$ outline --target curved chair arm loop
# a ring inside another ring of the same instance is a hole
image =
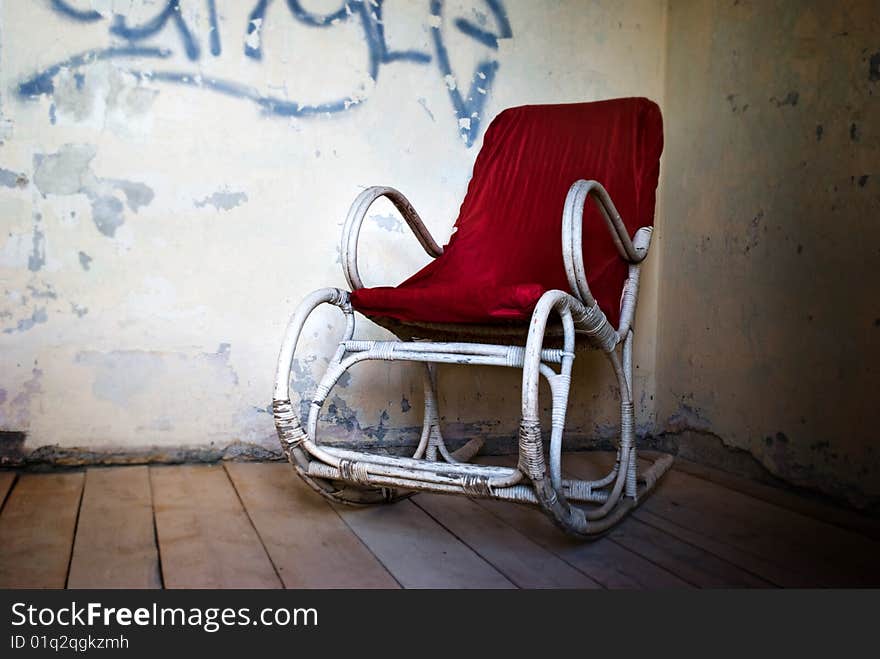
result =
[[[595,301],[589,289],[583,257],[583,211],[587,196],[592,197],[604,219],[621,258],[633,265],[639,264],[646,257],[651,237],[651,227],[641,227],[637,233],[635,240],[631,240],[627,230],[619,214],[604,187],[596,181],[582,179],[575,182],[570,188],[565,201],[562,232],[563,255],[568,282],[572,293],[588,306],[593,306]]]
[[[340,250],[344,273],[351,290],[365,287],[358,272],[357,261],[357,247],[361,226],[368,210],[374,201],[380,197],[386,197],[393,203],[413,232],[419,242],[428,254],[435,258],[443,254],[443,249],[435,241],[413,207],[403,194],[394,188],[383,186],[371,186],[356,197],[347,215],[342,234]]]

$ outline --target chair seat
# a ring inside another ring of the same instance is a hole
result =
[[[429,281],[426,285],[366,288],[353,291],[351,300],[354,307],[366,315],[379,315],[403,321],[438,323],[477,323],[484,324],[517,322],[526,322],[545,289],[541,284],[527,283],[508,285],[472,286],[472,282],[448,283],[434,283]]]
[[[405,341],[421,340],[443,342],[470,342],[525,346],[528,336],[529,324],[521,322],[484,324],[472,323],[436,323],[416,321],[402,321],[387,317],[367,315],[370,320],[389,331],[399,339]],[[548,323],[545,332],[544,348],[561,348],[564,334],[563,324],[552,318]],[[594,347],[585,335],[576,334],[576,350],[591,349]]]
[[[367,316],[388,318],[407,323],[526,324],[542,294],[551,289],[569,290],[562,254],[562,211],[569,188],[577,179],[594,179],[607,188],[631,236],[639,227],[652,225],[662,143],[662,121],[657,106],[645,98],[631,98],[589,103],[517,107],[502,111],[488,128],[453,233],[441,256],[398,286],[357,289],[351,293],[352,306]],[[621,259],[599,212],[589,203],[583,217],[583,253],[590,290],[611,324],[617,327],[621,293],[628,265]]]
[[[446,253],[400,286],[381,286],[355,289],[351,294],[352,306],[366,316],[398,321],[404,325],[432,330],[434,337],[439,332],[445,333],[443,325],[451,333],[465,334],[480,337],[492,335],[524,335],[538,299],[551,288],[540,283],[506,284],[477,284],[462,281],[442,282],[440,276],[430,276],[449,259]],[[609,296],[619,295],[624,276],[621,268],[612,268],[591,278],[601,291],[611,291],[611,295],[603,295],[599,301],[609,319],[617,319],[616,305],[607,304]],[[378,322],[384,326],[388,323]]]

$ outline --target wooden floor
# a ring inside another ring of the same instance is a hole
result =
[[[360,509],[332,506],[306,487],[285,463],[228,463],[221,465],[91,468],[81,472],[37,473],[0,472],[0,588],[46,588],[634,588],[880,586],[880,523],[851,512],[679,460],[650,497],[615,530],[596,542],[576,541],[560,532],[537,510],[512,504],[423,494],[397,504]],[[570,453],[564,462],[567,473],[584,478],[598,473],[611,459],[603,453]],[[495,458],[490,462],[510,464],[511,459]]]

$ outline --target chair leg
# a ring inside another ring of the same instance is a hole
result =
[[[350,340],[354,332],[354,317],[347,293],[335,288],[326,288],[314,292],[303,300],[289,322],[279,358],[273,400],[273,414],[282,450],[296,472],[310,487],[323,496],[335,502],[352,505],[366,505],[392,502],[411,496],[413,492],[383,487],[360,486],[349,482],[316,477],[308,473],[312,458],[302,445],[314,432],[321,404],[340,375],[339,362],[343,351],[341,343],[314,395],[307,428],[312,432],[304,431],[300,416],[290,400],[289,386],[291,365],[300,334],[307,318],[319,306],[326,303],[339,307],[346,318],[346,328],[342,341]]]
[[[529,332],[523,369],[523,412],[519,435],[519,469],[529,477],[540,504],[555,523],[568,532],[581,537],[596,537],[609,529],[627,514],[670,466],[672,461],[670,455],[661,458],[639,478],[637,472],[632,395],[632,335],[628,332],[620,355],[615,337],[600,337],[617,378],[621,404],[621,430],[617,464],[609,475],[596,481],[564,480],[561,467],[561,448],[564,422],[573,358],[575,322],[572,311],[577,311],[579,329],[596,333],[607,332],[605,317],[593,318],[590,311],[561,291],[549,291],[543,296],[536,307]],[[540,359],[548,316],[555,311],[561,318],[564,330],[564,355],[561,372],[556,373]],[[553,398],[553,421],[550,444],[550,461],[548,465],[544,457],[541,428],[538,412],[538,380],[541,375],[549,381]],[[597,503],[599,507],[585,508],[571,504],[576,501]]]
[[[418,342],[352,340],[355,321],[347,292],[326,288],[306,297],[290,321],[279,358],[273,402],[275,420],[281,446],[299,475],[323,496],[340,503],[363,504],[390,502],[423,490],[540,505],[558,525],[577,536],[596,537],[621,519],[671,464],[669,456],[658,461],[639,478],[636,468],[633,423],[631,337],[627,336],[621,353],[616,333],[601,324],[606,321],[563,291],[550,291],[541,298],[533,315],[526,347],[470,343],[440,343],[428,345]],[[354,364],[367,360],[403,360],[429,364],[425,371],[425,421],[415,459],[367,453],[318,444],[317,429],[322,406],[342,374]],[[523,369],[523,402],[519,438],[519,463],[517,468],[460,463],[478,449],[480,440],[470,442],[456,452],[449,452],[440,431],[433,364],[441,363],[515,367]],[[593,481],[563,479],[561,460],[562,441],[574,353],[574,328],[597,337],[617,376],[621,402],[621,433],[617,465],[606,477]],[[346,332],[314,393],[305,428],[289,397],[290,371],[295,349],[306,320],[315,308],[326,303],[339,307],[346,318]],[[549,465],[543,451],[538,402],[538,378],[546,377],[554,397]],[[564,348],[542,349],[548,316],[552,311],[561,317],[564,330]],[[573,502],[595,504],[584,509]],[[560,364],[559,372],[553,370],[553,364]]]
[[[473,438],[465,444],[454,451],[449,451],[442,434],[439,421],[439,409],[437,391],[436,364],[426,362],[423,379],[425,404],[422,437],[414,457],[419,458],[423,457],[430,461],[437,461],[439,456],[449,463],[468,462],[477,454],[482,447],[484,442],[483,438]]]

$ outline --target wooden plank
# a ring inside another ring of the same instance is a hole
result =
[[[617,543],[607,536],[594,540],[577,539],[566,534],[556,527],[540,509],[504,502],[485,500],[477,500],[480,505],[542,546],[587,575],[606,588],[688,588],[692,585],[671,572]],[[515,464],[516,456],[479,457],[476,462],[508,466]]]
[[[613,530],[609,536],[612,540],[675,574],[693,585],[704,588],[721,588],[772,587],[771,583],[735,565],[673,535],[660,528],[646,524],[634,517],[629,517]]]
[[[172,467],[152,467],[150,471],[156,524],[165,588],[278,588],[282,585],[257,534],[245,512],[223,466],[176,466]]]
[[[793,571],[783,566],[756,555],[676,524],[668,519],[657,516],[641,508],[637,508],[633,513],[633,517],[641,522],[662,530],[667,533],[683,540],[762,578],[772,585],[799,588],[807,588],[813,586],[815,582],[811,577]]]
[[[482,558],[410,501],[406,500],[390,505],[379,505],[361,508],[334,506],[348,525],[363,541],[404,588],[515,588],[514,584]]]
[[[0,511],[2,511],[2,507],[6,500],[6,498],[12,487],[16,477],[16,473],[12,471],[2,471],[0,474]]]
[[[557,528],[544,513],[537,509],[507,502],[480,500],[479,504],[550,551],[606,588],[646,589],[667,588],[687,588],[691,585],[672,573],[605,537],[594,540],[584,540],[569,536]]]
[[[474,550],[520,588],[600,588],[599,584],[583,573],[577,570],[468,498],[423,493],[413,499],[414,503]]]
[[[161,588],[158,553],[155,539],[149,471],[145,466],[110,468],[95,468],[87,470],[68,581],[68,588],[126,588],[149,589]]]
[[[689,587],[688,583],[664,568],[658,566],[606,537],[593,540],[578,539],[565,534],[556,527],[542,511],[494,501],[481,501],[480,504],[516,528],[527,534],[540,544],[591,577],[606,588],[664,588]]]
[[[64,588],[70,559],[83,483],[83,473],[54,473],[50,474],[24,474],[20,476],[0,515],[0,588]]]
[[[876,540],[880,540],[880,519],[869,517],[855,511],[772,485],[744,478],[710,467],[676,457],[674,468],[679,471],[723,486],[764,501],[840,527],[860,533]],[[653,452],[641,452],[646,458],[653,459],[661,454]]]
[[[287,588],[400,588],[398,583],[324,499],[305,484],[286,463],[227,463],[226,468],[251,520],[260,536],[279,575]]]
[[[813,583],[800,574],[777,562],[766,560],[752,553],[706,535],[703,525],[699,530],[692,530],[675,522],[692,523],[692,519],[679,519],[673,514],[664,518],[655,515],[645,510],[645,498],[631,514],[635,519],[650,525],[737,566],[748,572],[756,575],[774,585],[794,587],[807,587]],[[564,462],[569,468],[581,461],[587,470],[583,472],[586,477],[594,477],[607,472],[614,462],[614,455],[608,452],[594,451],[579,453],[569,453],[565,455]],[[648,500],[655,497],[662,498],[669,487],[664,477],[654,491],[648,495]],[[648,460],[640,459],[640,468],[644,469],[652,463]],[[712,520],[706,520],[704,524],[711,524]]]
[[[863,586],[880,584],[880,569],[875,558],[880,554],[880,544],[863,536],[776,506],[704,480],[673,470],[664,477],[664,481],[655,496],[648,497],[641,506],[646,510],[686,528],[694,530],[813,578],[813,586]]]
[[[652,513],[655,517],[654,525],[660,526],[657,517],[673,523],[668,531],[778,585],[789,586],[860,586],[880,584],[880,571],[875,560],[880,544],[860,534],[839,528],[706,480],[674,470],[665,475],[656,491],[640,504],[635,517],[644,520],[644,513]],[[601,452],[566,455],[567,465],[585,460],[594,461]],[[683,528],[692,531],[687,539],[678,531]]]
[[[772,584],[750,572],[665,531],[662,527],[648,525],[630,516],[612,530],[609,536],[612,540],[651,561],[666,568],[695,586],[704,587],[768,587]],[[606,475],[614,462],[614,454],[609,452],[567,453],[563,462],[566,473],[574,478],[593,479]]]

